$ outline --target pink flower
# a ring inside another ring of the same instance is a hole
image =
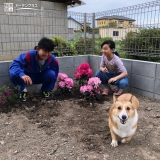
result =
[[[59,73],[58,76],[58,82],[57,87],[58,89],[62,89],[62,90],[64,89],[68,89],[69,92],[70,90],[74,85],[74,83],[72,79],[73,78],[68,78],[68,76],[67,75],[63,73]]]
[[[90,95],[91,96],[95,95],[94,94],[91,90]]]
[[[76,79],[80,79],[86,77],[90,78],[92,75],[92,71],[88,63],[85,62],[83,63],[78,67],[77,67],[76,71],[74,75]]]
[[[61,81],[59,82],[58,83],[58,87],[60,88],[64,88],[65,86],[65,82]]]
[[[81,64],[80,67],[81,70],[86,70],[91,67],[90,66],[87,62],[86,62],[85,62]]]
[[[94,89],[93,88],[91,85],[87,85],[87,91],[90,92]]]
[[[58,77],[59,82],[61,80],[65,80],[63,79],[67,78],[69,77],[64,73],[60,73],[59,72]]]
[[[97,77],[93,77],[89,79],[88,84],[88,85],[92,85],[94,88],[98,88],[100,86],[101,82],[101,80]]]
[[[96,93],[100,94],[100,89],[96,89],[94,90],[95,92]]]
[[[5,104],[7,101],[5,96],[1,102],[3,104]]]
[[[78,67],[75,73],[74,74],[74,75],[76,79],[80,79],[82,75],[80,68]]]
[[[93,77],[92,76],[92,70],[89,68],[87,72],[88,79],[89,78]]]
[[[13,92],[9,90],[5,90],[5,94],[8,95],[9,95]]]
[[[80,87],[80,92],[82,93],[86,93],[84,92],[88,91],[88,87],[85,85]]]
[[[97,94],[100,94],[100,90],[99,87],[101,83],[101,80],[97,77],[93,77],[88,80],[88,85],[81,86],[80,91],[84,96],[85,97],[87,95],[87,97],[89,92],[89,96],[91,97],[93,97],[96,98],[93,96],[97,96]],[[86,93],[88,94],[85,94],[83,93],[87,92]]]
[[[80,91],[81,93],[90,92],[94,89],[93,88],[91,85],[85,85],[80,87]]]
[[[65,80],[64,78],[64,83],[65,83],[67,88],[70,89],[73,87],[74,83],[72,79],[70,78],[66,78]]]

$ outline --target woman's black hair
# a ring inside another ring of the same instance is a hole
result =
[[[49,52],[53,51],[54,48],[54,44],[52,40],[45,37],[43,37],[39,42],[38,44],[38,48],[41,49],[42,49]]]
[[[119,56],[119,55],[115,48],[115,42],[111,40],[106,40],[101,44],[101,48],[104,46],[102,45],[108,44],[110,49],[114,49],[114,52],[113,53],[118,56]]]

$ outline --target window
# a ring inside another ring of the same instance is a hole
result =
[[[113,31],[113,36],[119,36],[119,31]]]
[[[124,24],[124,21],[120,21],[122,20],[118,21],[118,24]]]
[[[129,21],[129,24],[132,24],[132,21]]]

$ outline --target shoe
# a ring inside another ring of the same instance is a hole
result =
[[[102,93],[102,95],[106,96],[110,94],[111,92],[111,90],[107,88],[105,88]]]
[[[114,95],[119,96],[122,94],[123,90],[124,89],[120,89],[113,93]]]
[[[27,99],[27,92],[24,92],[23,90],[23,92],[19,94],[19,101],[21,101],[25,102]]]
[[[49,98],[51,94],[49,92],[45,91],[43,92],[42,93],[44,98]]]

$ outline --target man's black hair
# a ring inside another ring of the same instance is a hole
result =
[[[52,40],[45,37],[43,37],[39,42],[38,44],[38,48],[41,49],[42,49],[49,52],[53,51],[54,48],[54,44]]]
[[[38,46],[36,46],[35,45],[34,50],[37,50]]]

